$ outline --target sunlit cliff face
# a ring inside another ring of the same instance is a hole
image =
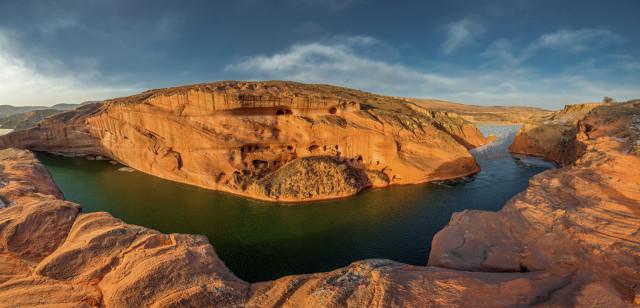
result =
[[[221,82],[217,83],[147,91],[138,95],[85,106],[74,111],[51,117],[33,129],[7,136],[4,143],[39,150],[93,154],[110,157],[136,169],[168,179],[266,200],[295,201],[327,199],[352,195],[369,186],[383,187],[393,184],[419,183],[468,175],[480,170],[468,149],[488,142],[476,128],[455,115],[431,111],[401,100],[344,88],[322,85],[309,85],[290,82]],[[318,182],[302,185],[319,189],[292,189],[293,182],[281,183],[291,174],[302,172],[296,166],[313,164],[324,171],[302,178]],[[306,160],[302,165],[293,161],[317,156],[327,157],[331,160]],[[340,184],[323,189],[337,179]]]

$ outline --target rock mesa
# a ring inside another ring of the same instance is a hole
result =
[[[426,182],[454,178],[475,173],[480,170],[468,149],[488,143],[476,127],[454,114],[429,110],[402,100],[340,87],[277,81],[265,82],[244,82],[229,81],[146,91],[137,95],[82,106],[74,110],[47,118],[33,128],[0,137],[0,147],[17,147],[31,150],[106,156],[139,170],[162,178],[264,200],[297,201],[327,199],[352,195],[367,187]],[[303,179],[305,172],[312,172],[317,181],[314,185],[296,188],[282,175],[287,173]],[[324,185],[335,180],[336,186]],[[326,157],[322,159],[306,159],[312,157]]]

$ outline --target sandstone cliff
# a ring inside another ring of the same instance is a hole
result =
[[[578,130],[578,121],[595,108],[606,104],[603,103],[590,103],[584,104],[566,105],[563,110],[549,114],[532,118],[525,122],[508,150],[513,153],[531,155],[546,158],[553,161],[558,165],[563,166],[573,162],[581,154],[580,144],[576,144],[575,136]]]
[[[464,176],[477,172],[479,168],[467,150],[490,142],[474,126],[454,115],[428,110],[405,101],[349,89],[325,85],[310,85],[291,82],[242,82],[229,81],[146,91],[137,95],[82,106],[74,110],[47,118],[34,128],[0,137],[0,147],[14,147],[45,151],[99,155],[106,156],[139,170],[167,179],[266,200],[297,201],[335,198],[354,194],[366,187],[425,182]],[[312,192],[283,186],[283,182],[266,183],[280,178],[275,172],[301,158],[318,156],[330,158],[336,163],[316,165],[327,160],[309,160],[285,168],[290,169],[305,167],[311,173],[317,168],[334,168],[325,175],[332,176],[345,170],[356,170],[361,175],[350,178],[357,180],[347,189],[332,190],[317,186]]]
[[[528,188],[508,202],[500,212],[468,211],[455,214],[448,226],[434,237],[428,265],[482,272],[537,272],[544,271],[570,275],[565,287],[555,292],[551,300],[576,295],[572,304],[579,307],[622,307],[640,304],[640,176],[637,171],[640,166],[640,101],[605,106],[589,106],[591,110],[584,118],[576,117],[579,124],[570,142],[560,145],[582,148],[577,159],[574,152],[559,161],[571,166],[544,172],[532,178]],[[558,160],[558,152],[536,152]],[[558,125],[550,121],[551,130]]]
[[[527,306],[536,304],[569,305],[578,295],[589,298],[600,293],[579,290],[580,282],[575,282],[571,273],[558,274],[550,271],[506,273],[469,272],[435,267],[410,266],[387,260],[364,260],[330,272],[289,276],[272,281],[250,284],[235,277],[225,266],[203,236],[172,234],[167,235],[145,228],[127,224],[105,213],[80,213],[80,205],[60,199],[59,192],[40,163],[28,151],[8,149],[0,151],[0,163],[3,167],[1,193],[8,207],[0,210],[0,306],[17,307],[345,307],[431,307],[435,306],[482,307]],[[557,294],[564,294],[567,298],[558,298]]]

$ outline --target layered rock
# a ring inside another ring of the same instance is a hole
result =
[[[575,136],[578,131],[578,121],[595,108],[606,104],[602,103],[589,103],[587,104],[566,105],[563,110],[530,119],[523,126],[518,133],[508,151],[513,153],[531,155],[546,158],[553,161],[560,166],[566,165],[576,160],[581,153],[580,144],[575,143]]]
[[[546,272],[516,273],[476,273],[432,267],[411,266],[387,260],[364,260],[330,272],[289,276],[272,281],[250,284],[235,277],[217,256],[205,237],[180,234],[164,234],[142,227],[127,224],[106,213],[78,213],[79,205],[60,199],[60,193],[40,164],[29,151],[9,149],[0,151],[0,163],[5,168],[0,177],[5,183],[1,191],[10,206],[0,210],[0,306],[17,307],[263,307],[313,307],[466,306],[526,306],[544,302],[559,290],[570,284],[570,276]],[[563,305],[568,301],[555,301]]]
[[[16,147],[44,151],[89,154],[106,156],[139,170],[167,179],[266,200],[300,201],[341,197],[348,195],[345,190],[333,191],[322,188],[323,192],[298,190],[297,194],[273,194],[270,189],[255,189],[264,186],[264,177],[300,158],[322,156],[329,157],[363,174],[348,194],[354,194],[364,187],[427,182],[464,176],[477,172],[479,168],[467,150],[490,142],[476,128],[460,118],[441,112],[430,111],[405,101],[349,89],[325,85],[309,85],[290,82],[239,82],[230,81],[147,91],[137,95],[83,106],[75,110],[47,118],[34,128],[0,137],[0,147]],[[311,160],[288,168],[298,168],[303,165],[310,171],[323,167],[317,164],[325,160]],[[287,186],[286,191],[296,191]]]
[[[434,237],[428,265],[473,271],[512,272],[542,271],[571,274],[571,287],[556,293],[552,298],[561,298],[575,294],[575,306],[601,306],[620,307],[640,304],[640,176],[637,171],[640,166],[640,156],[637,149],[640,144],[640,101],[605,106],[594,106],[579,122],[576,131],[568,144],[581,147],[580,156],[571,161],[571,156],[565,156],[560,161],[570,165],[564,168],[547,171],[532,178],[528,188],[508,202],[500,212],[468,211],[455,214],[448,226]],[[559,152],[538,152],[556,159]],[[553,129],[557,123],[548,123]]]

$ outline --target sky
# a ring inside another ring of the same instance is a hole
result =
[[[386,95],[439,99],[483,105],[526,105],[557,109],[568,103],[600,101],[607,95],[621,101],[640,97],[640,1],[558,0],[459,1],[292,0],[180,1],[78,0],[74,1],[0,0],[0,104],[21,105],[48,105],[106,99],[133,94],[147,89],[221,80],[292,80],[301,82],[334,84]]]

